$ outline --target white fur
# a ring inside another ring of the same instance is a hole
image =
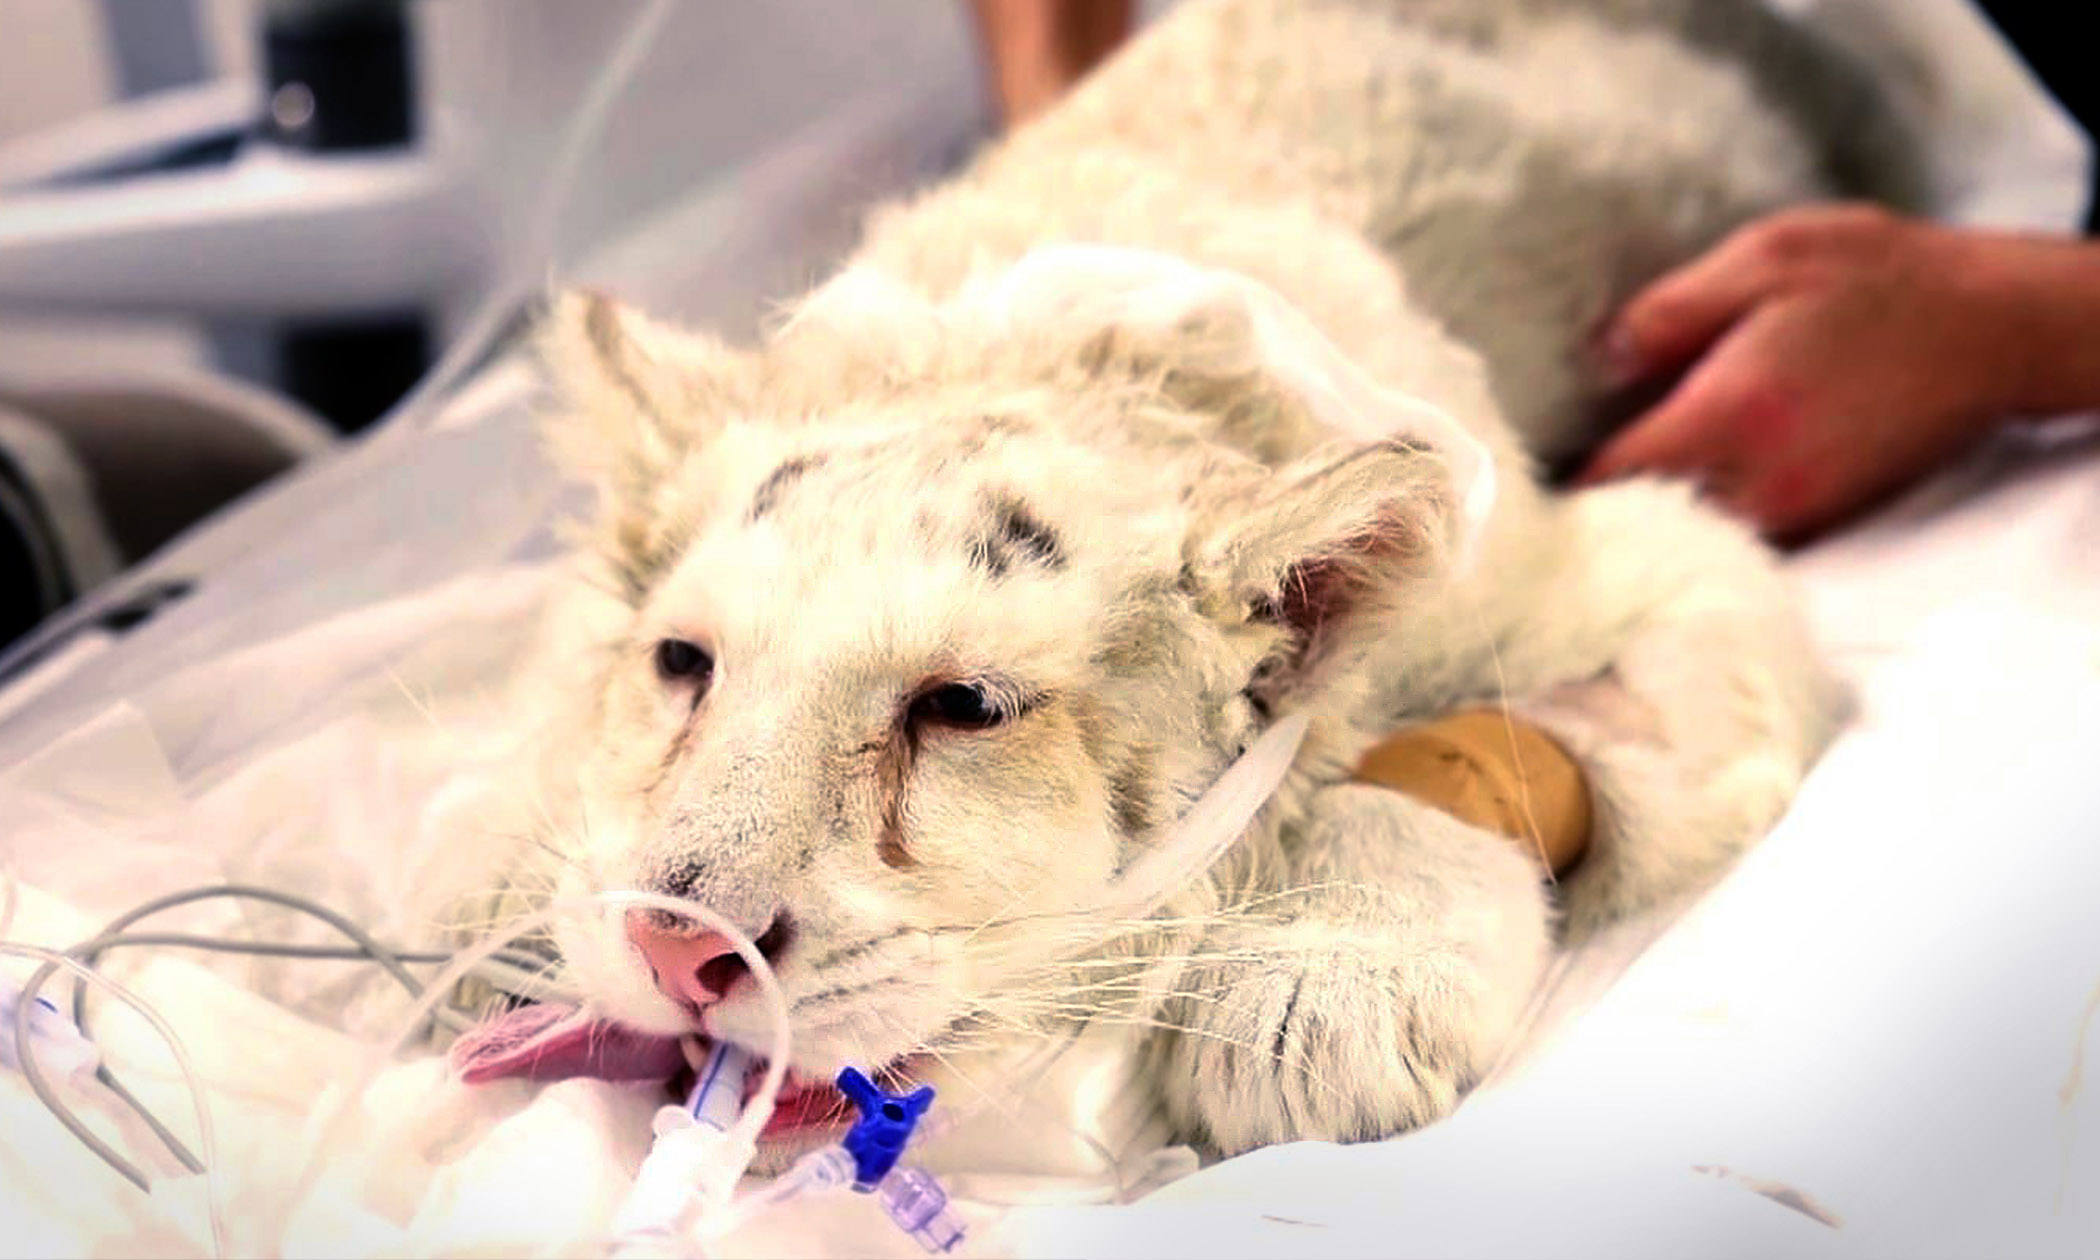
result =
[[[784,912],[796,929],[778,970],[794,1004],[798,1068],[900,1062],[939,1078],[1048,1027],[1119,1020],[1157,1027],[1146,1058],[1182,1134],[1228,1152],[1287,1138],[1375,1138],[1442,1115],[1507,1040],[1555,942],[1700,886],[1774,821],[1837,715],[1770,556],[1679,488],[1641,482],[1565,498],[1541,489],[1530,457],[1579,445],[1595,393],[1578,352],[1587,325],[1639,282],[1767,206],[1858,188],[1829,173],[1864,122],[1832,115],[1844,68],[1736,0],[1222,0],[1188,5],[958,181],[878,216],[854,265],[794,308],[764,345],[745,352],[571,298],[550,334],[564,395],[555,447],[601,488],[569,614],[595,627],[542,721],[554,864],[520,884],[685,887],[756,934]],[[1555,890],[1517,849],[1407,797],[1346,782],[1369,741],[1458,704],[1507,701],[1562,739],[1582,760],[1600,807],[1592,854]],[[1103,894],[1277,714],[1313,720],[1292,776],[1229,859],[1151,916],[1104,917]],[[686,1026],[612,932],[576,923],[559,940],[577,979],[612,1016],[666,1032]],[[1017,713],[991,730],[955,730],[907,716],[940,681],[971,681]],[[651,649],[666,636],[706,645],[717,664],[704,698],[654,676]],[[758,1041],[758,1004],[738,995],[707,1013],[710,1032]]]

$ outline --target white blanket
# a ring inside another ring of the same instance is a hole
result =
[[[1825,643],[1861,693],[1862,713],[1775,834],[1690,913],[1635,924],[1564,967],[1523,1050],[1451,1120],[1388,1144],[1271,1148],[1136,1194],[1188,1167],[1150,1152],[1158,1135],[1112,1044],[1076,1046],[1031,1090],[982,1102],[948,1099],[989,1134],[952,1160],[978,1252],[1030,1255],[2100,1254],[2100,1133],[2089,1025],[2100,986],[2100,848],[2100,791],[2089,772],[2100,718],[2100,445],[2006,441],[1861,528],[1797,561]],[[423,829],[431,799],[501,726],[485,709],[543,586],[544,522],[562,500],[513,421],[521,383],[499,370],[430,428],[393,433],[208,531],[159,564],[213,575],[201,592],[118,643],[88,637],[0,700],[0,834],[25,889],[8,938],[66,945],[142,898],[230,878],[313,892],[396,943],[433,939],[413,907],[470,878]],[[114,967],[173,1020],[206,1079],[235,1254],[576,1254],[601,1231],[645,1144],[648,1097],[597,1083],[458,1091],[429,1060],[386,1071],[349,1125],[320,1146],[313,1192],[293,1198],[332,1103],[376,1067],[405,1003],[365,968],[154,956]],[[754,295],[838,243],[833,207],[872,153],[897,167],[924,94],[827,124],[586,271],[643,299],[676,256],[687,314],[748,313]],[[1955,218],[2061,227],[2080,207],[2085,152],[1959,4],[1903,3],[1901,34],[1931,54],[1901,57],[1941,131],[1941,188]],[[197,1253],[204,1233],[184,1205],[149,1203],[96,1164],[7,1076],[0,1087],[0,1255]],[[723,1255],[914,1254],[864,1200],[850,1197],[793,1209],[721,1244]],[[143,1096],[187,1138],[189,1099],[138,1020],[98,1007],[96,1032]],[[273,912],[219,906],[171,916],[173,926],[320,941],[324,934]],[[669,252],[704,225],[720,246],[713,265]],[[323,596],[295,579],[319,562],[335,576]],[[260,546],[296,519],[305,534]]]

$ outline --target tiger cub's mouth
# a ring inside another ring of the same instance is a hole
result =
[[[674,1089],[689,1080],[691,1070],[681,1036],[647,1033],[594,1016],[582,1009],[554,1004],[533,1004],[500,1014],[461,1035],[449,1052],[453,1072],[467,1085],[517,1078],[542,1083],[577,1078],[661,1084]],[[850,1103],[831,1081],[788,1070],[761,1137],[805,1136],[849,1127],[856,1115]],[[915,1064],[909,1055],[870,1074],[893,1088],[910,1081]],[[754,1070],[746,1083],[745,1102],[758,1090],[762,1074]]]

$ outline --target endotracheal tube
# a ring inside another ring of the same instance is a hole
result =
[[[743,1110],[743,1093],[752,1063],[743,1049],[717,1041],[695,1066],[696,1079],[685,1105],[660,1108],[653,1122],[655,1141],[638,1174],[634,1187],[613,1222],[609,1256],[638,1260],[699,1255],[697,1237],[720,1218],[755,1151],[749,1139],[736,1133]]]

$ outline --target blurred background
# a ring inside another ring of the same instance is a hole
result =
[[[189,87],[213,78],[253,81],[260,54],[255,32],[261,0],[8,0],[0,41],[0,147],[61,124],[76,122],[109,103],[171,87]],[[113,356],[148,365],[190,366],[209,355],[198,331],[182,320],[127,319],[105,315],[37,315],[0,303],[0,375],[77,363],[82,369]]]

